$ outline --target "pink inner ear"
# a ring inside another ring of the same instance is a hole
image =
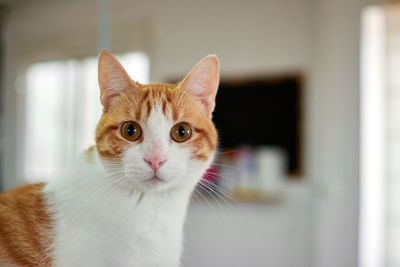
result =
[[[101,91],[102,95],[101,100],[104,106],[108,107],[111,102],[112,98],[120,94],[121,91],[125,88],[129,87],[129,81],[125,81],[125,80],[122,76],[117,73],[118,74],[107,73],[105,76],[107,77],[101,87]]]
[[[212,112],[214,110],[215,104],[215,95],[214,97],[207,94],[207,95],[200,96],[202,97],[200,99],[201,101],[208,111],[208,112]]]
[[[183,81],[182,86],[184,89],[190,91],[194,95],[199,98],[208,113],[210,113],[213,111],[215,104],[215,98],[218,87],[219,81],[219,70],[218,61],[215,56],[207,56],[198,63],[186,77]]]
[[[101,100],[101,101],[103,105],[103,106],[108,107],[109,107],[111,102],[112,98],[120,94],[117,92],[113,92],[115,93],[109,93],[106,95],[102,95]]]
[[[102,51],[99,56],[98,78],[101,91],[101,99],[103,106],[107,108],[111,102],[112,98],[119,94],[123,89],[129,87],[131,80],[126,72],[122,66],[119,62],[110,52],[106,51]]]

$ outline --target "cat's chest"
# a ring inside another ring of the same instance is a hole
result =
[[[70,220],[71,215],[68,211],[64,210],[57,222],[56,245],[56,256],[60,266],[136,266],[146,267],[157,266],[168,266],[175,267],[179,265],[179,259],[181,251],[182,231],[184,216],[184,208],[177,205],[168,209],[162,201],[158,200],[143,202],[138,207],[125,205],[114,205],[114,200],[94,207],[84,202],[80,205],[89,205]]]
[[[109,225],[108,229],[101,227],[90,236],[91,244],[87,244],[93,248],[91,257],[96,258],[101,258],[108,263],[103,266],[136,266],[140,267],[161,266],[167,266],[176,267],[178,266],[181,248],[182,231],[180,227],[159,223],[152,223],[151,226],[138,223],[131,223],[131,224],[120,226],[120,229],[116,228],[117,224]],[[100,231],[104,232],[103,236],[96,234]]]
[[[172,245],[180,243],[182,236],[182,232],[183,218],[179,214],[161,209],[147,211],[138,211],[128,217],[126,214],[116,214],[110,218],[106,219],[99,217],[97,223],[88,225],[89,228],[92,225],[92,238],[99,247],[109,243],[115,248],[113,250],[125,251],[129,256],[131,253],[135,254],[140,251],[146,251],[158,254],[163,251],[172,249]]]

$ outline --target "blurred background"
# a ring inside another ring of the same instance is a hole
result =
[[[250,0],[246,1],[120,0],[0,0],[0,19],[1,137],[0,142],[1,192],[24,183],[50,180],[65,166],[72,157],[94,143],[94,130],[101,111],[97,81],[96,57],[99,49],[109,49],[119,58],[133,79],[142,82],[156,81],[173,82],[183,77],[200,58],[215,52],[221,61],[221,83],[214,120],[221,134],[221,143],[215,163],[199,187],[189,208],[182,266],[284,267],[373,267],[400,266],[400,205],[400,143],[400,0]]]

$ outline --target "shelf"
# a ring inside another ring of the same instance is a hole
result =
[[[228,196],[224,196],[226,195],[218,191],[218,195],[215,191],[209,190],[201,190],[199,194],[198,190],[194,192],[192,197],[195,202],[222,202],[220,203],[226,202],[234,204],[248,203],[251,204],[277,204],[282,203],[284,198],[282,193],[276,193],[266,194],[258,190],[250,189],[237,189]],[[226,200],[222,200],[221,198],[222,197]]]

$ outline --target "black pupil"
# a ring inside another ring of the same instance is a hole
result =
[[[128,126],[126,130],[127,134],[130,136],[134,135],[135,134],[137,130],[134,125],[133,126],[132,124]]]
[[[184,137],[186,132],[185,128],[182,126],[181,125],[178,129],[178,133],[180,137]]]

